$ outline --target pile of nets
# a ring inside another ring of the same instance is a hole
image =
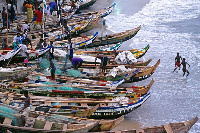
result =
[[[80,71],[72,69],[71,69],[67,71],[67,73],[69,76],[76,77],[80,77],[82,74]]]
[[[46,59],[42,59],[41,63],[40,64],[40,68],[43,69],[43,73],[46,75],[49,75],[50,73],[49,66],[50,68],[50,61]],[[60,69],[62,67],[60,66],[59,66],[57,62],[54,60],[52,60],[54,64],[54,65],[56,68],[55,74],[60,75],[63,73]]]

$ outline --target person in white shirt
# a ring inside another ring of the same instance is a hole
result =
[[[28,55],[27,50],[27,46],[24,44],[19,45],[21,46],[20,55],[26,58],[27,58]]]
[[[20,41],[22,38],[20,35],[20,33],[16,33],[18,34],[14,37],[13,44],[13,48],[16,49],[18,45],[20,42]]]
[[[28,32],[30,29],[30,28],[28,24],[28,21],[25,21],[25,24],[23,24],[21,29],[24,34],[24,32],[25,28]]]
[[[25,64],[25,65],[27,68],[28,58],[27,46],[24,44],[19,45],[21,46],[20,54],[23,58],[23,60]],[[23,43],[25,43],[24,41]],[[27,61],[26,62],[26,60],[27,60]]]

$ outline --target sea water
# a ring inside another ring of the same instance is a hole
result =
[[[161,63],[153,75],[149,78],[143,81],[133,84],[136,85],[147,85],[153,77],[155,81],[151,89],[151,97],[139,108],[126,116],[124,120],[131,121],[136,121],[141,122],[143,127],[165,124],[172,122],[178,122],[190,119],[197,115],[200,117],[200,81],[199,77],[200,71],[200,0],[152,0],[135,13],[130,12],[136,7],[141,5],[135,5],[135,1],[125,0],[113,0],[116,4],[115,11],[105,18],[108,29],[114,32],[120,32],[137,27],[141,25],[141,29],[134,38],[121,45],[121,49],[127,49],[127,44],[132,48],[140,48],[144,47],[148,44],[150,44],[150,48],[144,57],[146,59],[152,58],[151,66],[159,59],[161,59]],[[191,74],[187,77],[183,77],[183,72],[181,71],[172,73],[175,61],[174,60],[177,52],[179,52],[182,57],[186,58],[186,61],[192,66],[188,69]],[[198,121],[190,131],[190,133],[200,133],[200,121]]]

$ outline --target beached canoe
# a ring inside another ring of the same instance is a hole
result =
[[[73,16],[74,17],[67,21],[70,22],[68,23],[72,22],[86,20],[92,15],[98,15],[98,13],[101,17],[102,18],[108,16],[113,10],[116,4],[115,3],[111,5],[111,6],[98,11],[88,12],[86,12],[78,14],[73,15]],[[62,16],[63,17],[65,17],[64,13]]]
[[[34,71],[36,67],[35,66],[33,67],[24,67],[8,68],[4,68],[0,67],[0,80],[10,80],[8,81],[13,80],[17,80],[22,79],[26,77],[31,73],[33,72],[31,71]]]
[[[123,102],[123,98],[119,97],[120,100],[121,98],[121,103],[120,103],[121,105],[120,106],[116,104],[112,106],[109,107],[105,105],[105,107],[101,107],[104,105],[100,105],[100,107],[92,114],[90,118],[101,119],[106,119],[117,118],[123,115],[125,115],[131,112],[141,106],[150,96],[150,92],[147,93],[147,94],[137,98],[133,100],[131,100],[127,103],[128,102]]]
[[[76,1],[76,5],[78,2],[79,6],[78,4],[79,7],[78,10],[82,10],[87,8],[93,5],[96,1],[97,0],[81,0],[77,2]],[[70,6],[71,2],[72,1],[64,1],[63,4],[69,6]]]
[[[109,69],[113,69],[115,67],[119,67],[117,66],[123,65],[127,68],[133,68],[138,66],[138,67],[142,66],[146,66],[153,60],[151,59],[144,61],[137,61],[136,63],[132,64],[116,64],[115,62],[112,64],[105,65],[107,66],[104,68]],[[83,63],[80,68],[96,69],[94,68],[99,67],[100,67],[100,64],[96,64],[96,65],[93,64]]]
[[[74,51],[75,54],[79,54],[83,55],[81,54],[87,55],[91,55],[96,56],[98,54],[102,54],[106,55],[106,56],[111,58],[114,59],[113,57],[115,57],[115,51]],[[119,53],[125,51],[129,51],[133,54],[136,59],[140,58],[145,55],[145,54],[148,50],[150,47],[149,43],[148,45],[147,45],[143,48],[139,49],[125,50],[116,50],[116,53]]]
[[[71,40],[72,44],[72,46],[73,44],[75,49],[82,48],[86,47],[92,43],[98,35],[98,32],[97,31],[94,35],[88,36],[80,37],[72,38]],[[55,41],[54,44],[55,46],[53,47],[59,49],[63,48],[67,48],[68,46],[68,42],[69,44],[68,40],[62,40],[60,41],[57,39],[55,39],[59,41],[57,41]],[[61,38],[59,37],[62,36],[60,33],[57,38]],[[60,45],[60,46],[58,45],[59,43]]]
[[[10,62],[14,56],[15,56],[20,52],[21,48],[21,46],[18,46],[17,48],[10,51],[6,51],[8,52],[6,54],[2,53],[0,55],[0,66],[6,66],[8,62],[9,64]]]
[[[83,89],[70,88],[72,89],[70,90],[62,90],[58,88],[60,87],[55,87],[58,89],[53,89],[54,87],[52,86],[51,85],[41,88],[39,88],[36,83],[35,88],[34,86],[24,85],[25,87],[30,87],[25,90],[28,90],[31,94],[35,95],[44,96],[49,96],[54,97],[58,96],[62,97],[81,98],[96,98],[105,99],[111,97],[116,97],[121,96],[128,97],[131,99],[133,99],[143,95],[147,93],[150,89],[154,82],[153,78],[150,83],[148,85],[142,86],[121,87],[113,88],[115,87],[105,87],[103,86],[107,83],[106,82],[102,82],[102,84],[98,87],[99,86],[88,87],[88,88],[84,90],[84,86]],[[18,92],[22,93],[22,90],[19,89],[22,88],[17,86],[23,86],[23,85],[22,83],[21,85],[16,83],[15,85],[13,82],[12,86],[8,86],[8,84],[2,85],[1,84],[2,88],[5,88],[10,91],[17,91],[17,88],[19,88]],[[50,88],[48,89],[43,89],[45,88]],[[31,88],[32,86],[32,90]]]
[[[116,131],[109,131],[106,133],[188,133],[188,132],[192,127],[198,120],[198,117],[197,116],[195,117],[190,120],[182,122],[172,123],[167,124],[169,125],[154,126],[150,127],[146,127],[139,129],[122,130]]]
[[[6,131],[8,130],[12,132],[18,132],[22,133],[27,132],[31,133],[32,132],[42,132],[61,133],[72,132],[83,133],[87,132],[100,123],[98,122],[100,121],[90,121],[84,120],[86,121],[81,122],[77,120],[72,120],[72,122],[70,122],[69,118],[68,120],[63,118],[64,117],[59,118],[59,116],[47,116],[38,115],[37,118],[32,117],[28,117],[25,122],[25,124],[23,127],[22,124],[21,116],[22,115],[18,114],[19,109],[17,109],[11,106],[1,104],[1,110],[0,108],[1,113],[1,117],[0,117],[2,122],[0,125],[0,130],[2,131]],[[6,111],[4,110],[5,108],[6,110]]]
[[[158,66],[160,63],[160,58],[156,63],[155,65],[151,66],[143,66],[135,68],[128,72],[122,73],[117,73],[115,76],[115,77],[110,74],[106,76],[104,75],[106,74],[97,73],[97,77],[96,75],[91,75],[87,78],[94,80],[101,80],[110,81],[114,81],[122,79],[126,80],[124,82],[124,83],[128,83],[140,81],[150,77],[156,70]],[[136,70],[140,69],[139,70],[139,71]]]
[[[128,40],[135,36],[137,33],[141,28],[141,26],[138,27],[130,30],[123,31],[125,32],[117,33],[116,33],[108,35],[101,37],[97,37],[94,42],[89,46],[91,47],[96,47],[101,45],[101,46],[105,45],[118,43],[122,41],[123,42]]]

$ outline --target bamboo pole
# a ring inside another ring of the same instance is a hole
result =
[[[7,46],[8,44],[8,0],[6,0],[7,8]]]

